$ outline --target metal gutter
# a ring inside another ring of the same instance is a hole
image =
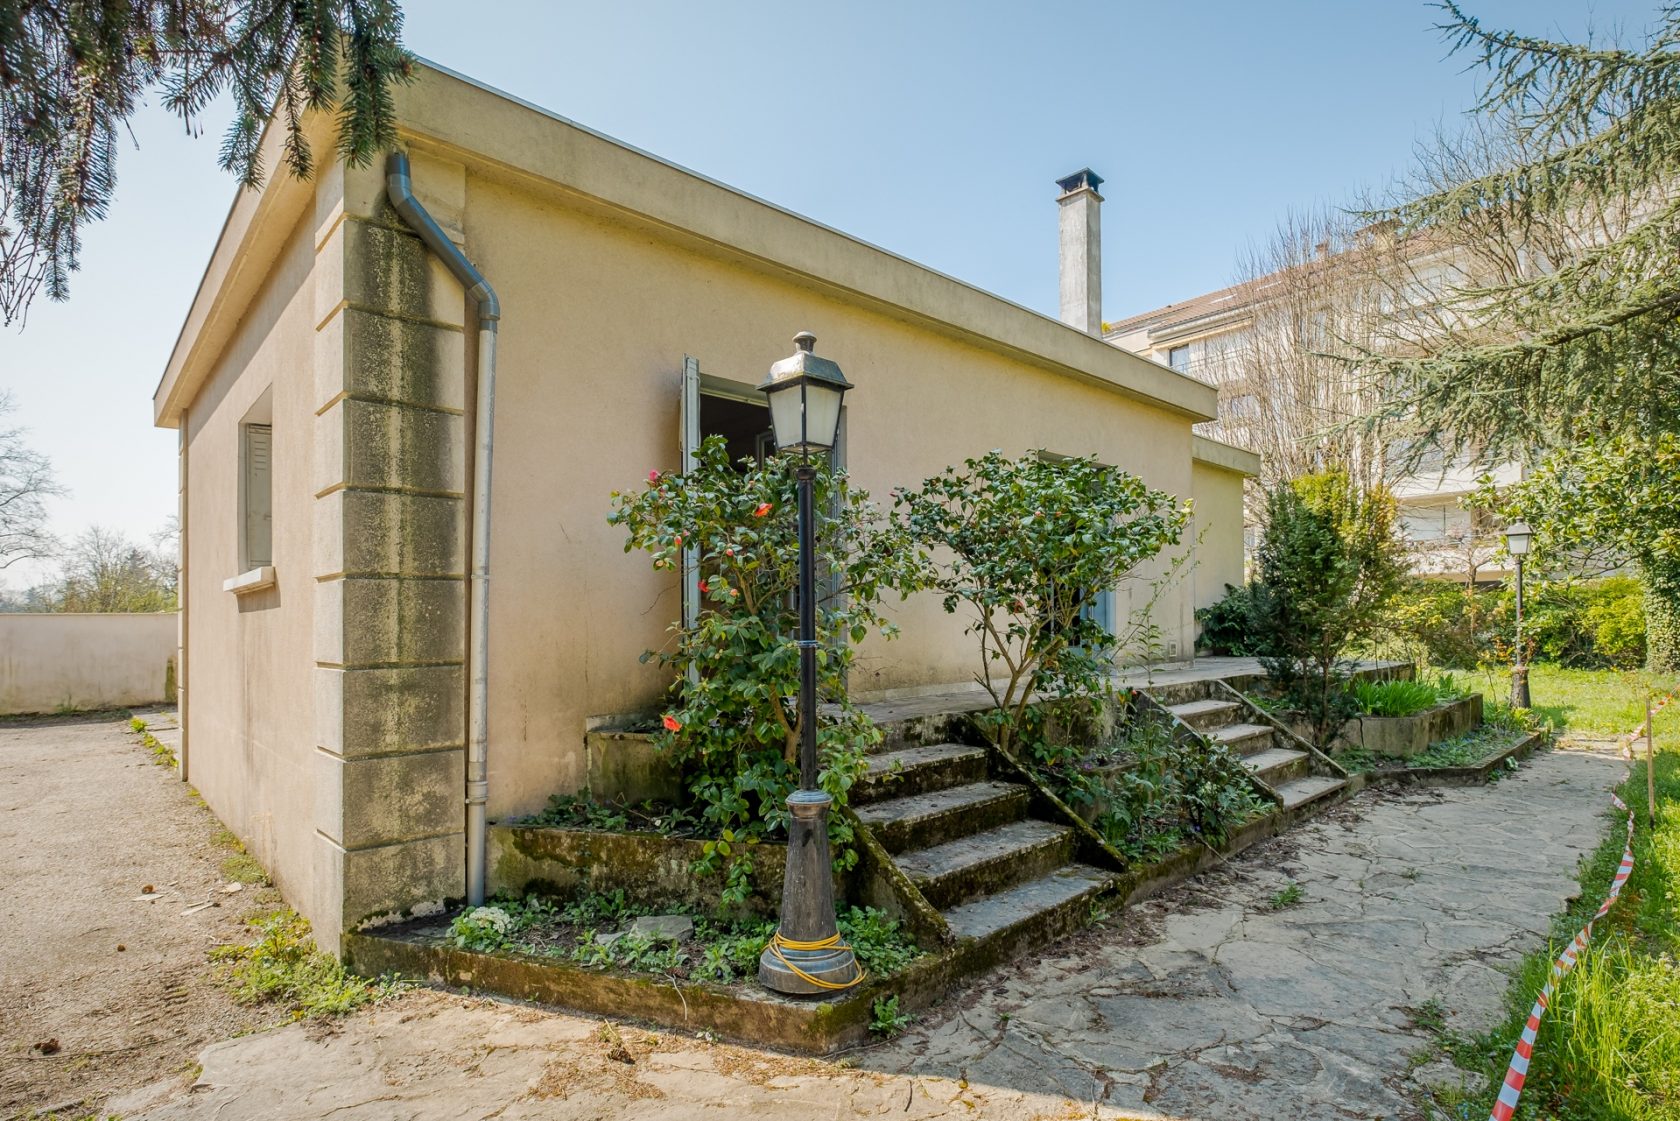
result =
[[[485,897],[487,851],[488,663],[489,630],[488,605],[496,344],[500,302],[488,281],[437,224],[413,193],[407,154],[395,151],[388,158],[386,177],[387,195],[400,216],[451,271],[478,305],[477,393],[474,420],[474,471],[471,513],[472,531],[470,587],[469,591],[468,718],[466,761],[466,892],[469,905],[481,905]]]

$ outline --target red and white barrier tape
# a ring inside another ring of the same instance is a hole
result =
[[[1541,1020],[1553,996],[1556,984],[1573,969],[1591,939],[1594,924],[1607,913],[1621,892],[1634,866],[1633,843],[1634,813],[1613,793],[1611,797],[1616,808],[1627,811],[1627,839],[1623,857],[1605,899],[1595,915],[1576,936],[1569,946],[1552,964],[1551,974],[1531,1010],[1514,1052],[1489,1121],[1510,1121],[1523,1088]]]
[[[1653,701],[1648,721],[1643,723],[1623,741],[1622,752],[1623,758],[1630,760],[1634,757],[1634,745],[1647,731],[1649,721],[1654,719],[1680,692],[1680,685]]]

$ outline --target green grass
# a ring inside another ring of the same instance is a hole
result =
[[[1680,934],[1680,741],[1669,735],[1656,758],[1657,815],[1654,824],[1647,820],[1645,765],[1639,761],[1618,792],[1637,812],[1634,870],[1618,902],[1595,928],[1594,940],[1574,971],[1561,982],[1542,1025],[1517,1116],[1532,1121],[1655,1121],[1680,1117]],[[1439,1034],[1439,1042],[1461,1067],[1486,1073],[1486,1089],[1464,1100],[1444,1102],[1455,1116],[1481,1117],[1490,1109],[1515,1042],[1554,957],[1591,916],[1605,897],[1624,848],[1623,818],[1618,812],[1603,842],[1583,864],[1580,899],[1554,921],[1551,947],[1524,958],[1508,996],[1507,1016],[1501,1026],[1476,1038]],[[1606,721],[1616,713],[1613,702],[1603,702],[1597,710]]]
[[[1534,716],[1557,727],[1581,734],[1604,736],[1629,733],[1642,721],[1647,688],[1660,694],[1680,683],[1676,676],[1634,671],[1574,669],[1539,663],[1529,669],[1530,694]],[[1489,701],[1508,701],[1510,693],[1508,669],[1460,673],[1460,682],[1470,688],[1484,693]],[[1659,734],[1667,721],[1680,713],[1680,702],[1675,702],[1659,722]]]

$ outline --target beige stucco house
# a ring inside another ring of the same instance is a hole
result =
[[[462,896],[470,858],[466,802],[484,793],[490,819],[533,811],[584,782],[583,734],[594,718],[649,709],[667,681],[639,658],[680,614],[680,579],[653,571],[606,521],[610,492],[683,464],[683,428],[750,438],[768,425],[753,387],[805,328],[851,378],[842,455],[858,483],[879,495],[990,448],[1095,455],[1197,503],[1197,563],[1157,609],[1170,651],[1189,651],[1195,607],[1241,576],[1241,482],[1254,457],[1193,435],[1191,426],[1214,416],[1213,388],[1077,330],[628,147],[429,64],[397,98],[415,198],[493,287],[501,308],[495,336],[494,469],[487,506],[474,507],[478,388],[485,372],[478,303],[389,203],[385,166],[326,169],[311,183],[280,176],[237,197],[154,399],[156,423],[180,430],[183,771],[331,946],[357,923]],[[930,596],[894,606],[903,639],[862,648],[853,687],[862,695],[916,690],[971,678],[973,649]],[[486,622],[487,787],[468,783],[471,637]],[[487,610],[475,618],[467,578],[478,515],[490,515]]]

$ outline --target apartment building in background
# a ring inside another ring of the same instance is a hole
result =
[[[1276,375],[1256,353],[1257,310],[1276,278],[1263,276],[1254,281],[1213,291],[1103,325],[1103,337],[1115,345],[1214,386],[1218,390],[1217,419],[1195,426],[1198,433],[1234,446],[1260,451],[1256,438],[1262,409],[1269,406],[1262,380]],[[1401,530],[1410,545],[1413,571],[1420,575],[1477,583],[1500,580],[1508,569],[1500,557],[1498,527],[1485,513],[1471,511],[1465,503],[1487,477],[1500,487],[1518,481],[1522,469],[1515,463],[1481,463],[1470,457],[1448,457],[1438,449],[1424,450],[1410,474],[1391,474],[1381,465],[1404,449],[1397,442],[1373,451],[1377,469],[1398,500]],[[1250,509],[1245,537],[1252,551],[1254,516]],[[1313,433],[1304,423],[1300,435],[1304,439]]]

